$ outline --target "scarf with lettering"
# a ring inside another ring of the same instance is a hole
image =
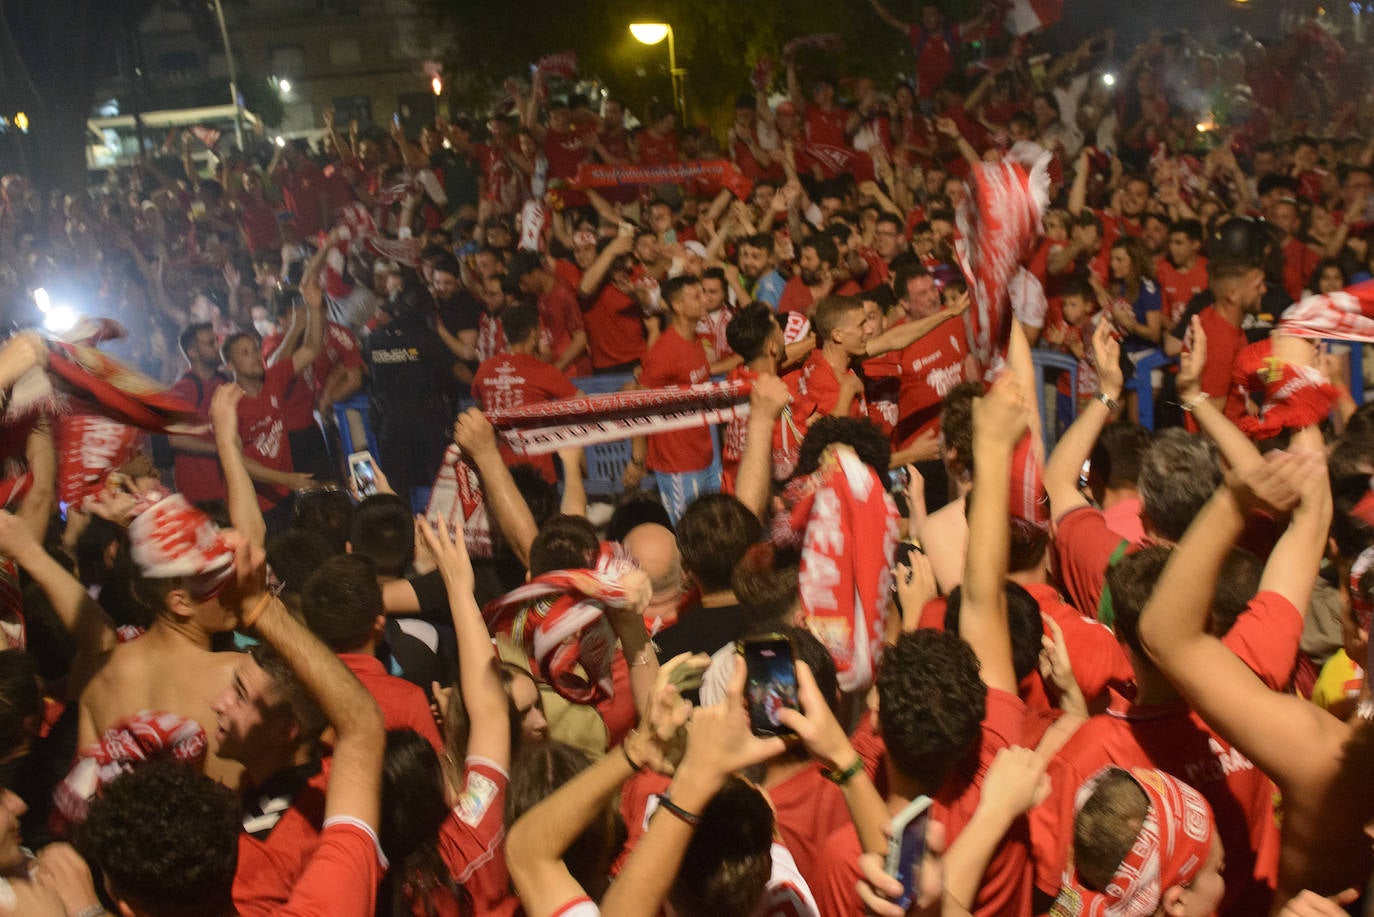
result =
[[[629,185],[682,184],[698,181],[712,182],[730,191],[737,199],[746,200],[753,189],[752,182],[742,173],[737,165],[727,160],[710,160],[657,164],[620,164],[582,163],[570,183],[572,187],[580,189],[601,188]]]
[[[202,769],[209,744],[203,727],[194,720],[171,713],[144,710],[122,720],[106,730],[98,741],[79,750],[75,764],[54,792],[58,815],[72,825],[84,821],[90,801],[110,782],[145,761],[170,760],[185,763],[197,770]]]
[[[144,577],[156,579],[186,578],[191,596],[198,601],[206,601],[220,592],[234,575],[234,550],[208,515],[190,504],[182,495],[156,487],[139,496],[137,514],[128,526],[131,557]]]
[[[437,526],[445,526],[454,538],[461,530],[469,555],[488,559],[493,556],[495,538],[486,506],[480,479],[475,468],[456,444],[450,443],[446,449],[425,512],[426,519]]]
[[[890,562],[898,538],[896,505],[883,487],[882,479],[845,444],[828,445],[815,472],[792,482],[784,499],[790,508],[785,519],[793,541],[801,533],[800,594],[806,626],[834,657],[840,688],[847,692],[866,690],[871,685],[881,654],[884,621],[891,584]]]
[[[482,611],[491,633],[508,636],[528,654],[531,668],[564,699],[576,704],[595,704],[613,695],[612,665],[618,641],[605,613],[608,609],[629,607],[633,599],[620,584],[625,573],[636,566],[620,550],[604,545],[596,568],[552,571],[537,577],[486,606]]]
[[[1134,844],[1105,890],[1099,891],[1087,887],[1071,864],[1065,874],[1064,885],[1050,911],[1051,917],[1146,917],[1157,912],[1165,891],[1174,886],[1185,886],[1199,874],[1209,855],[1215,824],[1209,804],[1194,788],[1159,770],[1135,767],[1128,772],[1150,800],[1144,822]],[[1107,765],[1078,789],[1075,811],[1079,811],[1105,777],[1120,769]]]

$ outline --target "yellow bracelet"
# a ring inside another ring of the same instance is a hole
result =
[[[271,592],[267,592],[247,614],[242,616],[240,620],[240,629],[244,630],[252,628],[271,602],[275,597]]]

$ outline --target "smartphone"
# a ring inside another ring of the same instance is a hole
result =
[[[890,824],[888,852],[885,867],[885,872],[903,886],[902,896],[896,903],[905,911],[919,895],[921,866],[926,846],[926,838],[930,815],[931,799],[926,796],[919,796],[893,818]]]
[[[347,460],[350,476],[355,490],[360,497],[365,498],[374,495],[378,492],[377,483],[377,470],[376,461],[368,451],[361,451],[349,455]]]
[[[783,709],[799,709],[794,651],[790,639],[784,635],[775,633],[743,640],[741,646],[747,669],[747,692],[751,730],[755,735],[792,737],[796,734],[778,721],[778,714]]]

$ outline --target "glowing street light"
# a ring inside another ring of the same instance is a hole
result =
[[[287,79],[283,78],[278,81],[278,85],[281,93],[284,96],[290,93],[292,88],[292,83]]]
[[[668,42],[670,77],[674,109],[681,125],[686,123],[685,85],[686,70],[677,68],[674,31],[671,24],[663,22],[639,22],[630,24],[629,29],[633,37],[642,44],[651,46],[659,44],[666,38]]]
[[[15,126],[22,132],[27,133],[29,126],[29,119],[25,112],[21,111],[16,113],[14,120]]]
[[[433,94],[437,97],[442,96],[443,92],[443,82],[441,77],[437,74],[431,79],[430,83]]]

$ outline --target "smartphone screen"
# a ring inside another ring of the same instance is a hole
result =
[[[918,896],[920,889],[920,872],[926,844],[926,837],[930,814],[930,798],[922,796],[918,798],[894,818],[891,829],[886,867],[887,874],[902,884],[903,890],[902,898],[896,903],[905,911]]]
[[[359,496],[365,498],[377,494],[377,483],[375,463],[370,454],[365,452],[351,454],[348,459],[350,473],[354,487]]]
[[[778,715],[783,708],[798,709],[796,670],[791,642],[781,634],[766,637],[746,639],[743,644],[747,673],[747,692],[752,733],[762,736],[790,736],[794,733],[779,722]]]

